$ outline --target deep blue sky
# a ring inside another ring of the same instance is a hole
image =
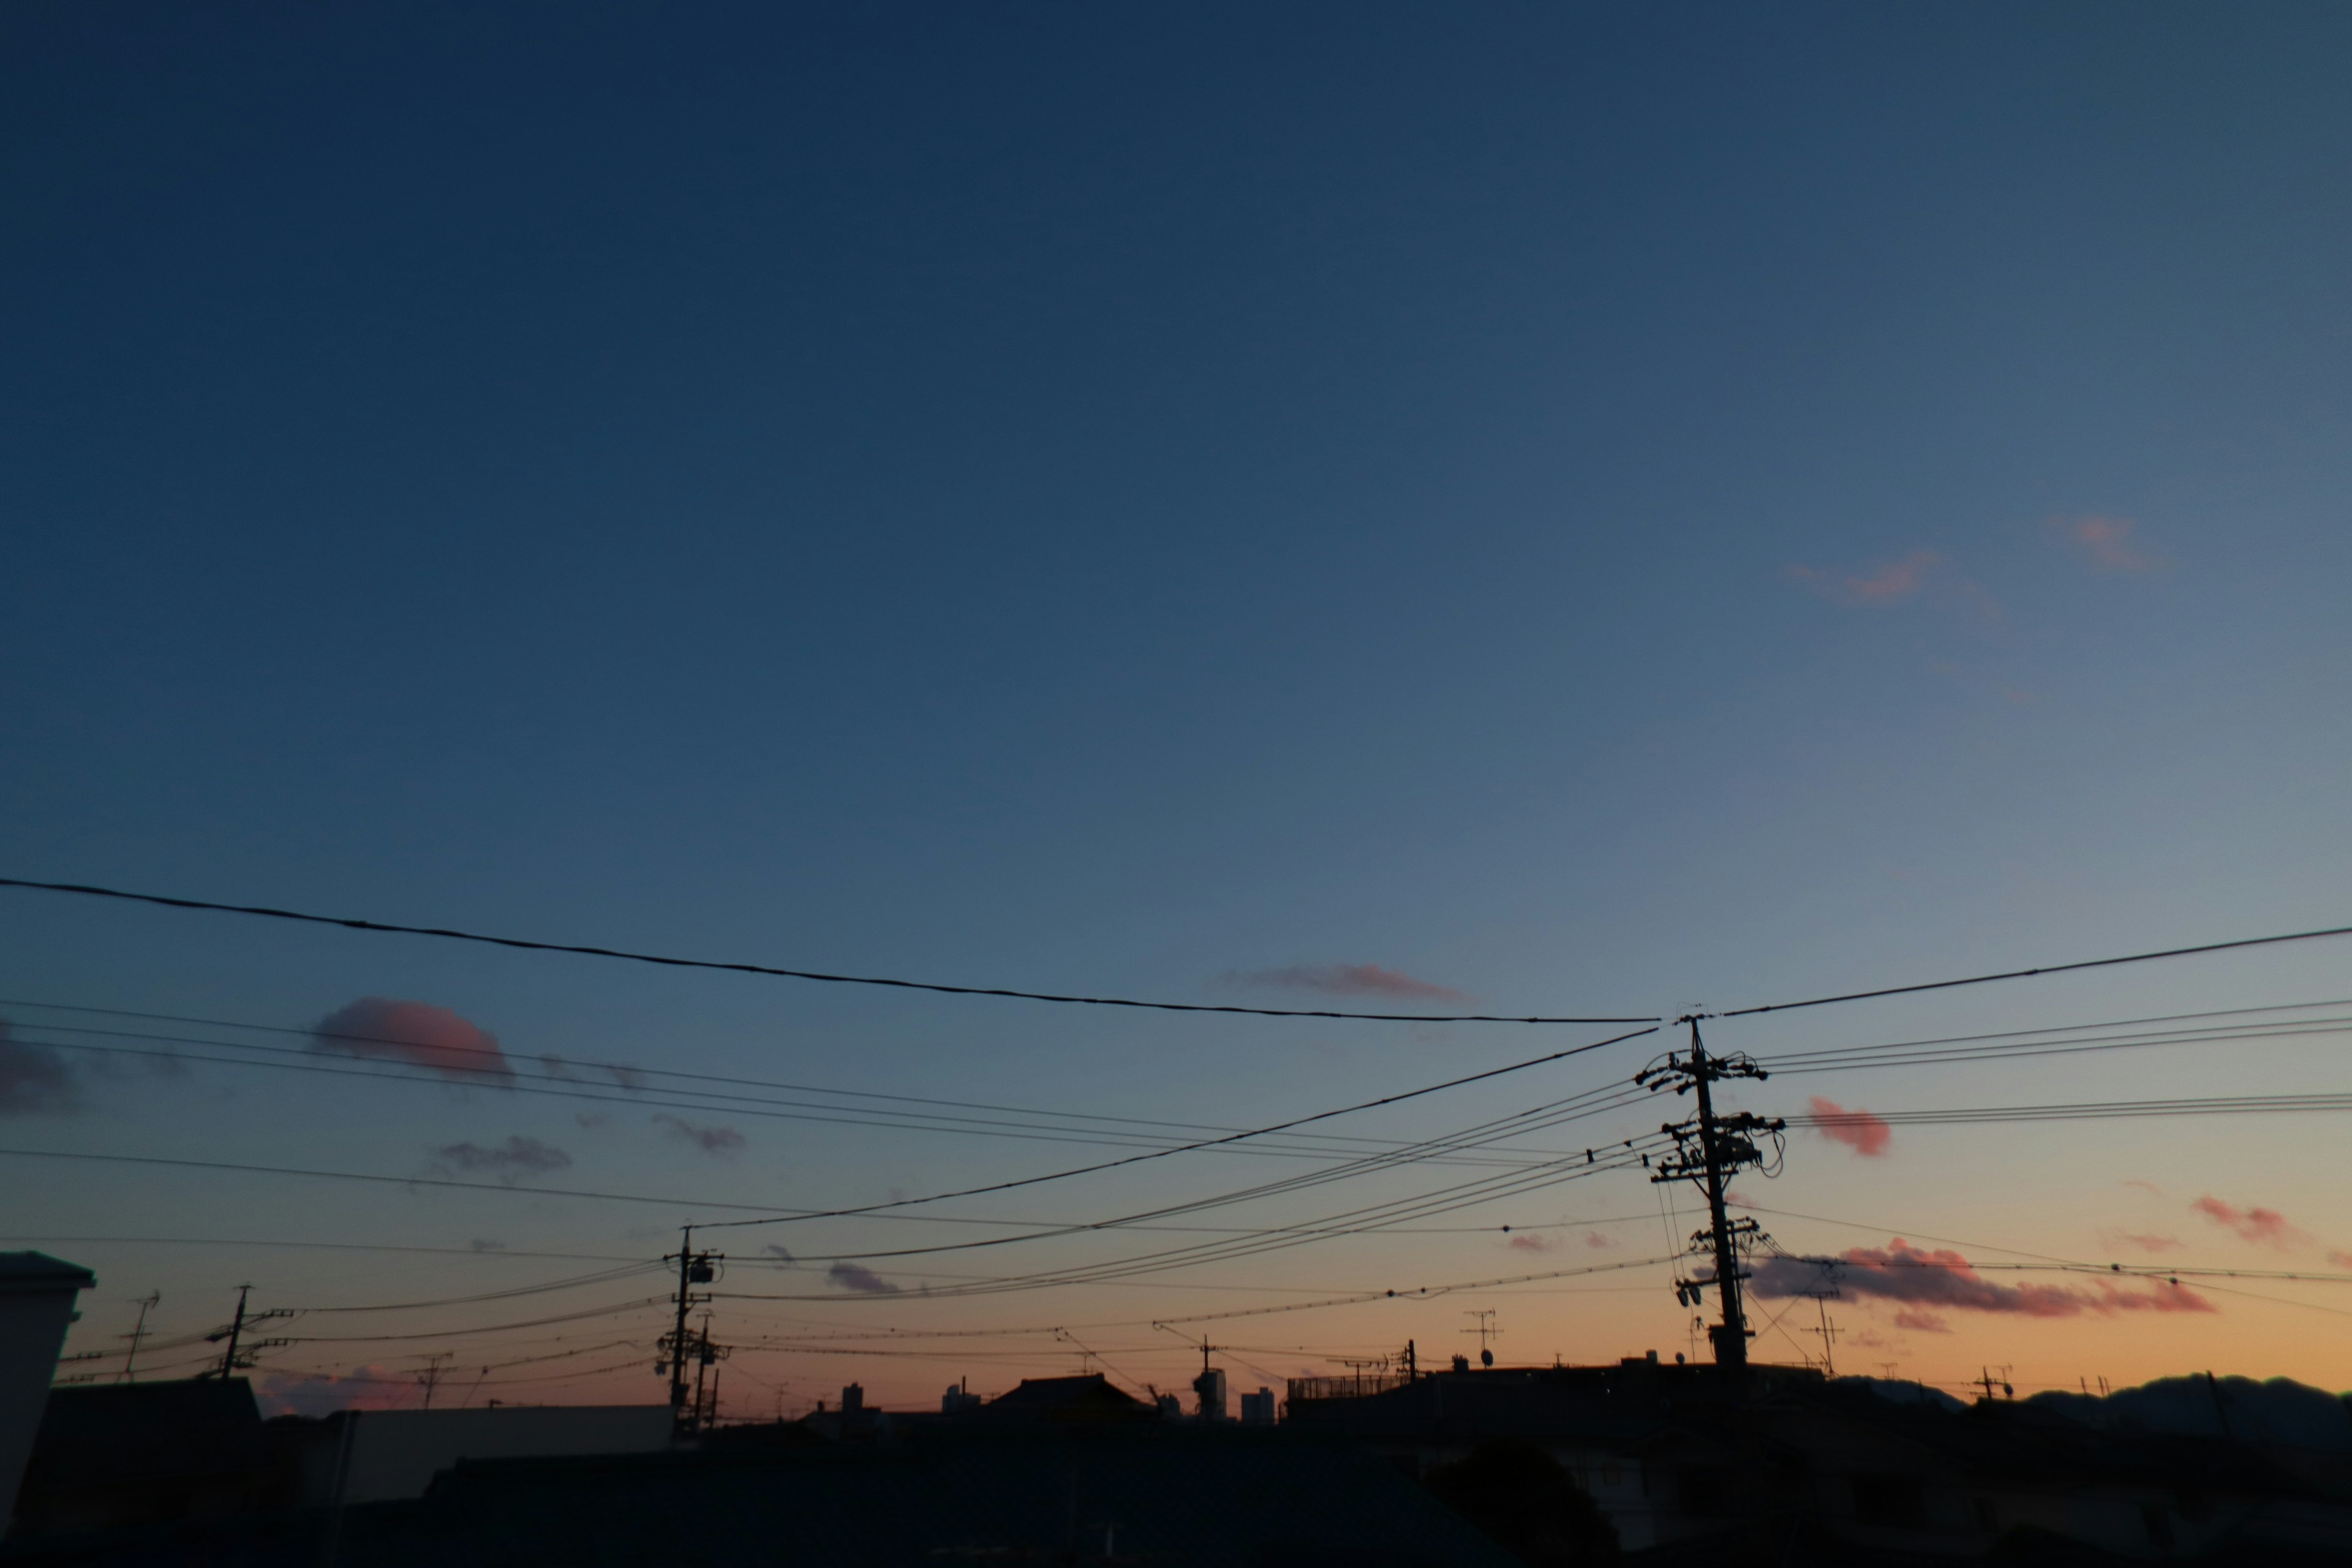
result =
[[[2352,455],[2352,17],[2338,6],[834,8],[593,6],[213,9],[49,4],[1,18],[0,871],[814,967],[1206,1000],[1316,998],[1220,977],[1300,964],[1381,963],[1517,1012],[1717,1005],[2345,921]],[[301,1025],[362,994],[454,1006],[512,1047],[1207,1117],[1297,1110],[1526,1047],[1517,1037],[1207,1029],[703,982],[5,896],[5,994]],[[366,1136],[385,1169],[445,1138],[446,1104],[314,1121],[265,1083],[190,1148]],[[1030,1154],[856,1148],[816,1161],[832,1196]],[[175,1119],[96,1098],[45,1136],[104,1148]],[[2318,959],[2285,992],[2336,995]]]

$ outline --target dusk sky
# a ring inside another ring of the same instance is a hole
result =
[[[856,975],[1279,1009],[1664,1016],[2352,923],[2352,11],[2334,5],[191,8],[51,3],[1,16],[0,875]],[[658,1401],[651,1345],[680,1224],[920,1197],[1283,1121],[1608,1037],[1615,1026],[1390,1023],[1134,1012],[700,973],[0,889],[0,1237],[97,1270],[68,1353],[115,1350],[149,1290],[167,1344],[254,1306],[300,1310],[253,1375],[278,1407],[407,1401],[428,1355],[472,1401]],[[2181,1044],[1772,1077],[1738,1103],[1889,1117],[1790,1133],[1783,1173],[1736,1184],[1788,1254],[1853,1258],[1834,1314],[1840,1370],[2068,1388],[2208,1369],[2352,1388],[2352,1192],[2344,1111],[1921,1125],[1897,1112],[2345,1090],[2352,941],[2335,940],[1712,1023],[1709,1045],[1758,1057],[2240,1009]],[[1128,1386],[1181,1384],[1206,1331],[1242,1387],[1394,1350],[1475,1353],[1468,1312],[1496,1309],[1506,1362],[1705,1352],[1670,1283],[1697,1207],[1633,1168],[1385,1220],[1338,1219],[1650,1133],[1679,1109],[1648,1099],[1482,1148],[1147,1223],[955,1252],[886,1255],[1186,1205],[1622,1083],[1675,1037],[1660,1035],[1281,1137],[880,1216],[717,1230],[730,1414],[794,1413],[855,1378],[889,1405],[1105,1365]],[[1822,1313],[1759,1258],[1759,1358],[1820,1357]],[[1084,1283],[1060,1272],[1250,1237],[1297,1245]],[[2016,1268],[2057,1261],[2339,1277],[2121,1281]]]

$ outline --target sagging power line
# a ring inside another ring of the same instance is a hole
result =
[[[889,977],[851,975],[740,962],[698,959],[422,926],[139,892],[85,884],[0,878],[0,887],[106,899],[191,911],[228,913],[373,932],[419,936],[518,949],[620,960],[667,967],[721,971],[825,983],[1058,1004],[1190,1013],[1422,1023],[1503,1023],[1530,1025],[1654,1023],[1655,1016],[1532,1016],[1368,1013],[1321,1009],[1275,1009],[1230,1005],[1190,1004],[951,984]]]

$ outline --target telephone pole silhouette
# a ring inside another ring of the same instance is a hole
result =
[[[678,1269],[674,1328],[656,1343],[663,1358],[656,1363],[656,1373],[667,1372],[670,1381],[669,1402],[681,1427],[691,1428],[701,1422],[700,1370],[716,1359],[707,1331],[699,1335],[688,1327],[689,1310],[710,1300],[709,1294],[696,1295],[693,1287],[715,1282],[718,1264],[724,1261],[724,1255],[693,1249],[691,1225],[684,1226],[680,1253],[663,1259],[677,1262]],[[696,1369],[696,1387],[690,1394],[686,1374],[690,1361]]]
[[[1769,1075],[1746,1055],[1709,1056],[1701,1038],[1697,1014],[1677,1020],[1689,1026],[1689,1048],[1636,1075],[1635,1083],[1654,1091],[1665,1088],[1696,1094],[1696,1115],[1660,1130],[1676,1142],[1675,1151],[1656,1161],[1652,1182],[1687,1181],[1701,1188],[1706,1198],[1710,1225],[1692,1237],[1694,1250],[1712,1253],[1721,1320],[1707,1330],[1717,1364],[1738,1371],[1746,1368],[1749,1331],[1742,1306],[1740,1251],[1761,1234],[1754,1219],[1730,1220],[1727,1207],[1728,1184],[1737,1172],[1766,1163],[1759,1138],[1778,1142],[1785,1122],[1744,1112],[1717,1113],[1711,1086],[1728,1078],[1763,1079]],[[1676,1280],[1677,1300],[1690,1305],[1702,1300],[1706,1279]]]
[[[145,1298],[138,1299],[135,1303],[139,1309],[139,1316],[133,1330],[126,1338],[130,1341],[120,1381],[127,1384],[135,1382],[135,1359],[147,1332],[145,1326],[151,1310],[161,1302],[159,1289]]]
[[[232,1322],[205,1336],[206,1342],[227,1342],[220,1367],[208,1375],[226,1381],[238,1371],[252,1368],[260,1351],[293,1342],[285,1339],[262,1340],[241,1347],[242,1333],[248,1327],[293,1317],[292,1310],[278,1309],[248,1314],[247,1305],[251,1285],[240,1285],[238,1301]]]

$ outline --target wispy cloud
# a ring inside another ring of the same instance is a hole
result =
[[[2176,1237],[2159,1234],[2126,1232],[2115,1230],[2103,1230],[2099,1238],[2109,1247],[2128,1247],[2147,1253],[2157,1254],[2184,1249],[2186,1244]]]
[[[1369,995],[1393,998],[1466,1002],[1471,999],[1462,992],[1377,964],[1338,963],[1315,965],[1305,964],[1254,971],[1230,972],[1222,977],[1227,984],[1249,987],[1287,989],[1345,996]]]
[[[1824,1137],[1852,1148],[1856,1154],[1870,1157],[1883,1157],[1891,1143],[1891,1128],[1883,1119],[1866,1110],[1844,1109],[1826,1098],[1813,1095],[1809,1101],[1811,1113],[1816,1118],[1815,1130]]]
[[[1619,1245],[1614,1239],[1598,1231],[1587,1231],[1582,1238],[1583,1244],[1590,1248],[1610,1248]]]
[[[1838,602],[1861,605],[1891,605],[1910,599],[1927,584],[1930,575],[1944,564],[1944,559],[1937,551],[1919,549],[1896,561],[1887,563],[1856,574],[1792,564],[1785,568],[1787,577]]]
[[[1783,569],[1784,577],[1828,599],[1846,605],[1884,608],[1904,604],[1932,591],[1946,601],[1957,601],[1986,623],[2000,623],[2004,617],[2000,606],[1981,585],[1954,568],[1947,558],[1934,550],[1917,549],[1905,556],[1856,573],[1792,563]]]
[[[790,1265],[795,1263],[796,1259],[787,1247],[781,1244],[768,1243],[761,1247],[761,1251],[770,1258],[783,1264]]]
[[[1534,1253],[1543,1253],[1556,1249],[1559,1244],[1558,1240],[1532,1232],[1519,1232],[1511,1236],[1507,1244],[1511,1248]]]
[[[2208,1194],[2190,1203],[2189,1209],[2237,1234],[2242,1240],[2269,1245],[2282,1249],[2310,1239],[2291,1225],[2279,1211],[2257,1205],[2242,1209]]]
[[[405,1063],[457,1080],[511,1084],[516,1073],[494,1036],[448,1009],[419,1002],[371,996],[361,998],[334,1012],[312,1026],[312,1050]]]
[[[468,1142],[444,1146],[436,1151],[438,1162],[446,1167],[470,1173],[488,1173],[509,1183],[523,1174],[541,1173],[569,1168],[572,1162],[568,1152],[530,1137],[511,1134],[503,1144],[486,1146]]]
[[[675,1138],[692,1143],[704,1152],[714,1154],[730,1154],[744,1146],[746,1141],[743,1134],[732,1128],[724,1126],[698,1126],[668,1113],[656,1113],[652,1119],[655,1123],[662,1126]]]
[[[77,1108],[78,1099],[72,1074],[60,1054],[47,1047],[16,1040],[6,1021],[0,1019],[0,1115],[20,1115],[69,1111]]]
[[[875,1295],[903,1294],[902,1287],[886,1280],[865,1266],[852,1262],[836,1262],[827,1270],[826,1280],[836,1288],[855,1293]]]
[[[1884,1299],[1934,1316],[1939,1309],[2050,1319],[2127,1311],[2212,1312],[2212,1303],[2186,1288],[2165,1283],[2139,1291],[2102,1279],[2094,1288],[2042,1284],[2005,1285],[1986,1279],[1955,1249],[1917,1249],[1897,1237],[1885,1248],[1853,1248],[1835,1258],[1771,1257],[1759,1262],[1752,1287],[1760,1297],[1786,1298],[1832,1286],[1846,1295]],[[1906,1322],[1898,1316],[1899,1326],[1934,1330],[1928,1321]]]
[[[2133,543],[2132,537],[2137,525],[2129,520],[2094,515],[2053,519],[2051,526],[2086,562],[2098,571],[2132,574],[2152,572],[2163,564],[2161,559]]]
[[[2352,1269],[2352,1253],[2341,1250],[2329,1250],[2326,1255],[2326,1260],[2334,1267],[2345,1269]]]

